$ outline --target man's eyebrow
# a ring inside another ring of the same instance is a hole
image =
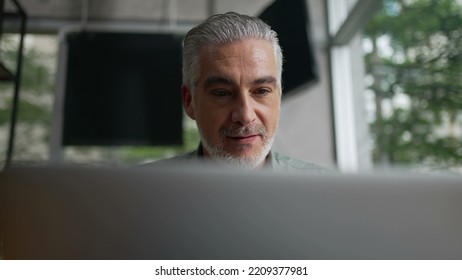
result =
[[[204,85],[205,88],[215,84],[223,84],[230,85],[234,83],[234,82],[231,78],[224,76],[210,76],[205,80]],[[277,84],[277,79],[273,76],[263,76],[265,77],[258,78],[252,81],[252,85],[271,84]]]
[[[263,77],[256,79],[252,82],[253,85],[268,84],[276,84],[277,82],[276,78],[272,76],[267,76]]]
[[[225,76],[210,76],[205,80],[204,87],[207,87],[214,84],[225,84],[229,85],[233,83],[232,79],[229,78]]]

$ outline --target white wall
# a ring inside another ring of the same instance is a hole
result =
[[[319,79],[316,83],[298,91],[290,93],[287,98],[283,98],[281,117],[279,125],[279,130],[274,145],[275,150],[293,157],[327,166],[335,167],[335,162],[333,126],[331,104],[328,62],[328,57],[326,48],[327,42],[327,34],[325,20],[325,9],[323,0],[308,0],[311,25],[311,36],[315,49],[315,57],[317,64]]]
[[[326,55],[318,50],[317,54],[320,79],[317,83],[300,92],[293,93],[293,95],[283,99],[281,111],[281,117],[279,125],[279,130],[274,145],[274,149],[290,156],[327,166],[332,166],[335,164],[334,155],[334,145],[330,99],[328,88],[328,77]]]

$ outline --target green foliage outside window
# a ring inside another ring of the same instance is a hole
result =
[[[19,112],[17,118],[14,153],[13,160],[18,162],[29,161],[37,162],[46,160],[48,153],[49,129],[51,122],[52,98],[53,84],[54,76],[52,72],[54,67],[53,58],[48,50],[42,50],[39,46],[35,46],[29,41],[28,47],[24,48],[20,93],[20,97],[18,105]],[[6,153],[10,127],[12,103],[14,91],[14,81],[1,81],[0,87],[0,167],[4,165],[6,157]],[[19,35],[13,34],[4,34],[1,39],[1,60],[12,73],[16,74],[17,51],[19,44]]]
[[[374,142],[373,159],[378,164],[390,165],[395,164],[420,164],[446,166],[460,166],[462,162],[462,7],[457,0],[385,0],[383,9],[364,29],[364,40],[370,44],[366,59],[367,74],[370,79],[369,90],[373,92],[375,113],[370,127]]]

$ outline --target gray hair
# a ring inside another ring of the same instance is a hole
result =
[[[183,84],[187,86],[192,92],[195,92],[198,79],[197,75],[199,66],[198,58],[200,50],[203,46],[217,46],[236,42],[251,38],[267,40],[272,44],[276,61],[277,81],[281,89],[281,81],[283,57],[281,48],[278,41],[277,33],[271,29],[271,27],[259,18],[240,14],[233,12],[227,13],[214,15],[209,18],[192,29],[185,36],[183,48]]]

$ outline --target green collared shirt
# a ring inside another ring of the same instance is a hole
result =
[[[330,173],[333,171],[324,167],[311,163],[306,162],[293,158],[286,156],[276,152],[270,152],[265,161],[263,169],[276,172],[307,173],[312,174],[323,174]],[[160,160],[152,163],[145,164],[144,166],[172,166],[177,164],[180,165],[194,165],[201,162],[204,158],[202,147],[203,146],[199,145],[198,149],[189,153],[171,158],[167,159]]]

